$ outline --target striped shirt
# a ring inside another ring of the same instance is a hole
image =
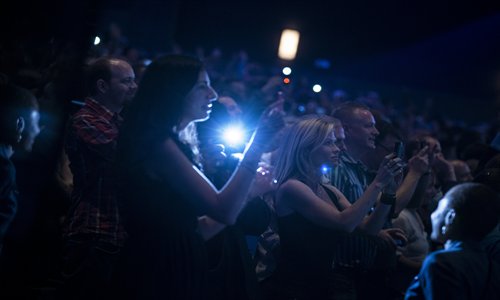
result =
[[[332,185],[339,189],[351,204],[361,197],[361,196],[367,188],[372,179],[371,174],[368,169],[361,161],[357,161],[350,156],[344,151],[340,154],[340,162],[338,166],[332,170],[330,181]]]

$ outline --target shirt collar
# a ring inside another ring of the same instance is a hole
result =
[[[88,96],[85,100],[85,106],[97,113],[99,115],[103,117],[107,120],[116,120],[120,123],[122,121],[122,117],[118,113],[114,113],[94,99],[89,97]]]
[[[363,162],[359,160],[356,160],[352,157],[345,151],[343,151],[340,156],[342,161],[347,164],[354,165],[355,165],[365,170],[367,170],[367,168]]]
[[[478,251],[482,249],[480,242],[476,241],[468,240],[447,240],[445,244],[445,249],[449,250],[456,249],[465,249],[463,248],[472,249]]]

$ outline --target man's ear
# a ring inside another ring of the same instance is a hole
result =
[[[450,225],[455,221],[456,213],[454,209],[451,209],[446,213],[445,218],[445,225],[449,226]]]
[[[107,82],[106,81],[102,79],[98,79],[96,83],[97,88],[100,93],[104,93],[108,90],[109,86]]]
[[[16,120],[16,141],[19,142],[20,142],[22,138],[22,134],[25,128],[25,121],[23,117],[18,117]]]
[[[25,126],[25,121],[23,117],[18,117],[16,120],[16,132],[17,134],[21,134],[24,130]]]

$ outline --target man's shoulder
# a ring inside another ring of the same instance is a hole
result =
[[[107,119],[106,116],[101,113],[86,106],[84,106],[74,114],[71,118],[72,124],[87,123],[99,122],[102,123],[102,122],[109,123],[108,117]]]
[[[453,247],[449,249],[439,250],[432,253],[428,255],[424,262],[423,268],[432,268],[436,266],[444,267],[456,270],[464,268],[470,267],[474,265],[478,266],[487,263],[488,259],[486,253],[481,249],[471,248],[467,246],[463,247],[462,245],[458,245],[460,246]]]

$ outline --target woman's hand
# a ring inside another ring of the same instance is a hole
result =
[[[262,114],[260,118],[256,133],[255,135],[254,142],[263,147],[268,144],[277,132],[284,127],[284,113],[283,109],[284,99],[281,99],[271,104],[270,104]]]
[[[429,146],[426,145],[426,146],[419,151],[419,152],[409,159],[408,164],[410,172],[411,171],[413,171],[420,175],[424,174],[429,171],[430,167],[429,156]]]
[[[266,164],[261,162],[256,172],[255,178],[252,186],[250,190],[250,197],[261,196],[272,191],[276,190],[277,186],[274,179],[272,175],[272,167]]]

